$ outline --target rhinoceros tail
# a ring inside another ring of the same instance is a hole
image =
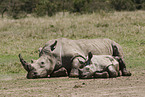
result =
[[[121,46],[122,45],[120,45],[117,43],[113,41],[112,47],[113,51],[113,56],[118,56],[122,58],[123,60],[124,56],[123,50]]]

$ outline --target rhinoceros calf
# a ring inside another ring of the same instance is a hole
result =
[[[123,60],[123,52],[121,46],[117,43],[109,39],[87,39],[73,40],[65,38],[59,38],[61,39],[56,39],[50,40],[46,43],[44,47],[40,49],[39,58],[38,60],[32,60],[31,63],[27,63],[21,56],[19,53],[20,62],[22,63],[22,64],[25,70],[28,72],[27,77],[28,78],[40,78],[49,76],[53,75],[54,76],[58,74],[60,75],[58,76],[67,76],[67,74],[71,77],[78,77],[78,68],[80,67],[79,64],[78,60],[71,61],[74,56],[76,55],[87,56],[89,52],[91,52],[96,55],[107,55],[118,56],[122,58]],[[130,75],[131,73],[126,70],[126,67],[124,61],[123,62],[121,66],[121,70],[123,75]],[[60,68],[64,68],[67,70],[65,70]],[[72,62],[72,66],[71,64]],[[59,70],[60,69],[62,70]]]
[[[79,69],[79,78],[83,79],[90,78],[102,78],[115,77],[120,76],[119,68],[119,64],[118,60],[121,58],[118,57],[116,58],[110,55],[92,55],[91,51],[88,55],[88,60],[84,62],[80,61],[80,65],[81,64],[85,66],[81,69]]]

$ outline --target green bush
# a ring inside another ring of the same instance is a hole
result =
[[[132,0],[132,3],[133,1],[136,7],[136,9],[140,10],[141,9],[145,9],[145,0]]]
[[[110,2],[107,1],[109,0],[92,0],[88,6],[88,8],[87,12],[97,12],[101,10],[108,11],[112,11],[113,9],[111,5],[110,6]]]
[[[42,16],[46,15],[51,16],[55,14],[58,10],[57,7],[58,7],[56,2],[55,2],[48,0],[41,0],[41,2],[40,0],[38,4],[36,4],[36,6],[35,11],[38,16]]]
[[[23,0],[2,0],[0,4],[0,10],[3,18],[4,13],[8,14],[7,15],[16,19],[20,17],[25,17],[24,16],[25,14],[24,13],[26,12],[22,11],[21,5],[22,6],[25,4],[21,1]],[[23,13],[23,16],[22,15]]]
[[[15,18],[20,18],[24,17],[28,14],[35,14],[38,16],[42,16],[46,15],[51,16],[55,14],[56,12],[60,12],[64,11],[71,12],[76,13],[74,12],[81,13],[88,13],[97,12],[101,10],[107,11],[114,10],[120,11],[125,10],[129,11],[136,10],[145,10],[145,0],[0,0],[0,11],[2,18],[5,14],[8,16]]]
[[[107,0],[74,0],[73,4],[73,8],[74,8],[73,12],[88,13],[96,12],[100,10],[105,10],[108,11],[113,9],[111,7],[108,1],[107,3]]]
[[[133,0],[110,0],[110,2],[112,6],[114,9],[119,11],[124,10],[131,10],[129,11],[134,10],[135,10],[135,6],[133,2],[131,1]]]
[[[87,0],[74,0],[73,4],[73,8],[74,8],[73,12],[82,12],[86,10],[86,6]]]

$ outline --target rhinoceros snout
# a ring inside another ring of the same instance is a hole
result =
[[[38,74],[39,73],[30,71],[27,75],[27,78],[30,79],[38,78]]]
[[[32,71],[28,72],[27,77],[29,79],[42,78],[47,78],[48,76],[47,72],[48,71],[44,70],[40,73],[36,73],[38,72]]]

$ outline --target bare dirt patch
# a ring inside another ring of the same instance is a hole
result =
[[[17,97],[27,96],[32,96],[59,97],[109,97],[117,97],[115,96],[124,97],[124,96],[131,97],[144,97],[145,93],[145,70],[141,69],[143,70],[136,70],[131,72],[133,73],[131,77],[123,77],[103,79],[88,79],[84,80],[76,78],[70,78],[66,77],[56,78],[36,79],[27,79],[23,76],[18,76],[14,78],[14,76],[9,79],[0,80],[1,81],[0,86],[0,96],[13,96]]]

